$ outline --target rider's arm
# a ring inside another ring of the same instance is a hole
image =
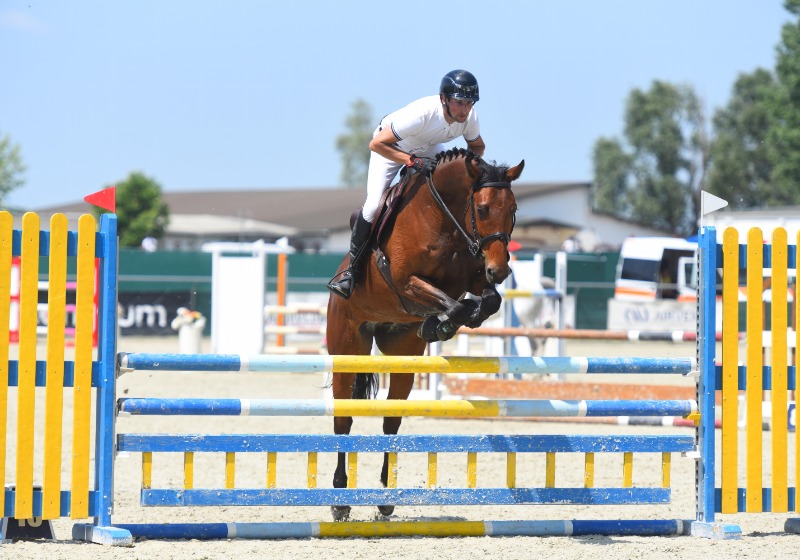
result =
[[[486,147],[482,137],[478,136],[479,137],[472,141],[467,141],[467,148],[474,153],[479,156],[483,156]]]
[[[378,132],[372,139],[369,146],[370,150],[392,161],[406,165],[412,164],[410,155],[397,148],[395,144],[398,140],[391,128],[387,126]]]

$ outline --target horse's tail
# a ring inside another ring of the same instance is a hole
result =
[[[352,399],[366,399],[373,398],[377,395],[379,384],[378,375],[374,373],[357,373],[355,379],[352,391]]]

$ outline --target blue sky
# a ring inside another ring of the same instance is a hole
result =
[[[466,68],[477,76],[482,91],[478,111],[488,158],[513,165],[525,158],[524,182],[592,180],[591,151],[598,136],[621,136],[624,101],[632,88],[648,89],[654,79],[692,85],[705,101],[708,115],[726,103],[736,76],[759,67],[773,68],[782,25],[790,18],[779,0],[563,0],[427,2],[423,4],[368,1],[131,0],[41,1],[0,0],[0,131],[19,145],[27,167],[26,184],[6,198],[8,206],[32,209],[74,202],[139,170],[159,181],[165,191],[191,190],[337,187],[342,164],[334,143],[354,100],[361,98],[371,104],[375,120],[417,98],[437,93],[440,78],[451,69]]]

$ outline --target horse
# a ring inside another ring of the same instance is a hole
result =
[[[326,335],[329,355],[369,355],[374,342],[384,355],[423,355],[428,342],[452,339],[461,325],[477,326],[500,309],[501,298],[494,286],[510,275],[508,244],[515,222],[516,202],[510,184],[519,177],[524,167],[524,159],[515,168],[487,162],[470,151],[459,149],[438,153],[430,175],[414,174],[407,179],[404,193],[381,227],[379,236],[374,230],[361,275],[349,300],[332,294],[328,302]],[[374,373],[344,373],[333,371],[331,385],[334,399],[363,399],[377,396],[378,376]],[[387,399],[407,399],[414,383],[414,374],[391,373]],[[333,480],[333,488],[347,488],[345,453],[340,452]],[[352,424],[352,417],[335,417],[334,434],[349,434]],[[397,434],[402,417],[384,417],[383,434]],[[351,506],[331,506],[334,521],[349,519]],[[388,478],[388,454],[385,454],[379,481],[386,487]],[[378,508],[384,517],[392,514],[395,506],[385,505]],[[346,255],[336,273],[343,272],[349,261]]]
[[[517,297],[512,300],[513,311],[519,321],[521,327],[528,328],[553,328],[554,317],[553,300],[542,295],[534,295],[543,291],[555,289],[555,283],[553,279],[541,275],[540,265],[531,260],[515,260],[511,262],[512,276],[517,289],[534,293],[531,297]],[[514,338],[514,344],[519,355],[526,356],[540,355],[547,340],[547,337],[525,337],[519,336]]]

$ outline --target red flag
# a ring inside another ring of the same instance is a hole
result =
[[[116,209],[116,186],[111,186],[95,193],[86,196],[84,200],[89,203],[114,213]]]

